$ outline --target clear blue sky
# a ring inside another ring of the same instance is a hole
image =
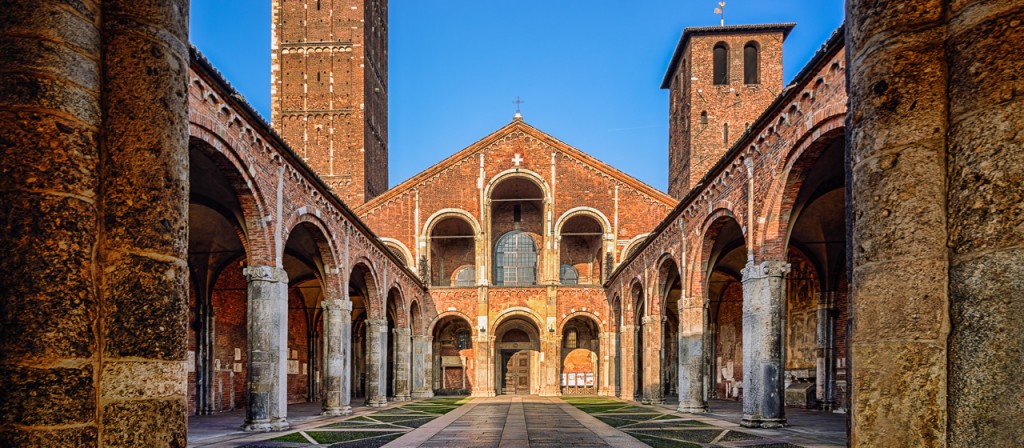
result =
[[[668,101],[659,84],[684,27],[718,25],[718,16],[712,12],[718,1],[692,0],[518,0],[390,0],[389,66],[390,184],[395,185],[510,122],[514,111],[513,99],[521,95],[526,122],[664,191],[667,186]],[[191,40],[256,108],[269,120],[270,0],[191,0]],[[726,24],[797,22],[785,45],[785,83],[789,82],[844,19],[844,0],[727,0]]]

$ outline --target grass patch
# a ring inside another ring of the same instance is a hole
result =
[[[436,406],[409,406],[405,408],[418,414],[422,414],[427,413],[440,415],[445,414],[457,408],[456,407]]]
[[[387,435],[398,434],[395,432],[364,431],[311,431],[306,433],[308,435],[319,443],[324,444],[338,443]]]
[[[372,423],[376,421],[374,420],[373,420],[366,416],[358,416],[344,421],[349,422],[370,422]]]
[[[402,421],[394,422],[394,424],[410,428],[417,428],[435,419],[431,417],[427,417],[425,418],[419,418],[407,420]]]
[[[605,405],[574,405],[579,409],[587,413],[601,413],[608,412],[625,407],[625,404],[609,404]]]
[[[268,440],[274,442],[281,442],[298,443],[309,444],[309,441],[298,432],[288,434]]]
[[[379,416],[374,416],[375,419],[381,422],[390,423],[397,423],[402,421],[409,420],[424,418],[429,418],[433,419],[432,417],[416,416],[385,415]]]
[[[401,436],[404,433],[395,433],[381,436],[334,444],[330,445],[330,448],[378,448],[385,445]]]
[[[628,433],[632,435],[640,434],[670,439],[674,439],[679,440],[704,444],[711,442],[720,435],[723,431],[719,429],[713,430],[704,430],[700,429],[692,430],[641,430],[627,429]]]
[[[720,440],[721,442],[742,441],[755,440],[759,440],[763,438],[754,435],[736,431],[730,431],[726,434]]]
[[[644,435],[631,433],[630,435],[644,443],[654,448],[701,448],[702,445],[665,439]]]
[[[648,420],[648,421],[637,423],[630,427],[630,429],[673,429],[683,427],[683,428],[690,427],[711,427],[712,425],[694,420],[672,421],[666,421]]]
[[[343,421],[341,422],[331,424],[320,427],[321,428],[350,429],[398,429],[394,426],[386,423],[364,422]]]
[[[392,408],[378,411],[371,415],[403,415],[401,414],[412,415],[423,414],[423,412],[417,410],[409,409],[402,407],[397,408]]]
[[[635,421],[622,419],[610,417],[600,416],[594,416],[599,420],[613,427],[617,428],[623,426],[633,424],[638,422]]]

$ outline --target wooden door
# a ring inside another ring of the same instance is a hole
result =
[[[504,384],[504,394],[530,395],[530,353],[527,351],[518,351],[507,360],[506,367],[506,372]]]

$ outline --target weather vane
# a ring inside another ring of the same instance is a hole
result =
[[[725,7],[725,1],[721,1],[718,3],[719,7],[715,8],[714,12],[722,17],[721,18],[721,26],[725,27],[724,23]]]

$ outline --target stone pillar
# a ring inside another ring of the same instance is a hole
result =
[[[678,411],[690,413],[702,413],[707,411],[707,403],[704,396],[703,380],[704,354],[704,308],[700,301],[691,297],[682,297],[678,305],[678,314],[680,318],[680,326],[678,334],[678,345],[679,359],[678,363],[679,375],[678,382],[679,400]]]
[[[433,367],[432,358],[433,336],[417,336],[412,337],[413,352],[412,365],[412,390],[411,395],[413,399],[420,399],[433,397]]]
[[[5,2],[0,7],[0,36],[5,44],[0,64],[0,250],[0,380],[4,395],[0,403],[0,445],[123,446],[184,446],[186,442],[187,263],[188,143],[187,103],[188,65],[188,2],[184,0],[155,0],[147,2],[86,0],[75,2],[40,0]]]
[[[346,415],[352,412],[351,404],[353,376],[352,373],[352,361],[354,356],[354,352],[352,348],[352,310],[353,306],[352,302],[348,299],[346,293],[346,300],[343,301],[342,306],[343,310],[340,317],[339,325],[341,356],[342,363],[341,372],[340,396],[341,404],[341,414]]]
[[[662,332],[662,327],[665,317],[661,315],[644,316],[642,330],[645,334],[643,352],[638,355],[643,356],[641,361],[644,366],[643,372],[642,399],[643,404],[664,404],[664,399],[662,375],[662,347],[663,343]]]
[[[615,342],[616,336],[614,332],[601,332],[600,337],[601,345],[600,358],[599,362],[601,367],[598,373],[600,378],[600,386],[598,390],[598,395],[611,397],[615,396],[614,379],[616,374],[615,371],[615,351],[616,353]]]
[[[383,319],[372,319],[366,321],[367,328],[366,333],[367,354],[366,371],[366,405],[370,407],[382,407],[387,405],[386,392],[386,355],[387,321]]]
[[[743,293],[743,416],[741,424],[746,427],[778,428],[785,425],[784,402],[784,359],[783,346],[784,342],[785,290],[785,275],[790,269],[790,263],[780,260],[771,260],[756,264],[750,262],[742,271]]]
[[[394,401],[409,401],[411,398],[411,381],[410,381],[412,357],[411,330],[408,328],[395,328],[393,336],[395,339],[394,345],[395,349],[395,361],[394,365],[395,369],[395,392]]]
[[[287,429],[287,336],[286,332],[288,275],[282,268],[270,266],[254,266],[245,268],[243,272],[248,282],[247,333],[248,353],[246,421],[242,428],[247,431],[267,431]]]
[[[1024,153],[1020,152],[1023,118],[1020,97],[1023,62],[1018,43],[1024,38],[1024,3],[975,0],[951,2],[904,1],[899,12],[872,1],[852,0],[847,3],[847,55],[850,65],[847,162],[849,247],[852,254],[850,312],[851,446],[1018,446],[1024,438],[1024,426],[1017,421],[1024,410],[1024,391],[1016,385],[1024,359],[1023,302],[1024,278],[1024,208],[1019,181],[1024,175]]]
[[[833,410],[835,403],[835,398],[834,394],[835,386],[835,312],[834,308],[836,291],[827,291],[820,294],[818,303],[817,316],[817,324],[816,347],[817,354],[816,373],[816,397],[824,410]]]
[[[619,374],[620,383],[619,398],[623,400],[631,401],[635,399],[635,391],[637,386],[635,383],[635,363],[634,358],[636,330],[634,325],[621,325],[620,330],[621,354]]]
[[[330,416],[347,415],[352,409],[343,402],[343,383],[347,382],[344,362],[348,352],[344,345],[344,329],[343,320],[345,315],[351,316],[351,302],[340,300],[326,300],[322,302],[323,316],[323,392],[322,414]]]

